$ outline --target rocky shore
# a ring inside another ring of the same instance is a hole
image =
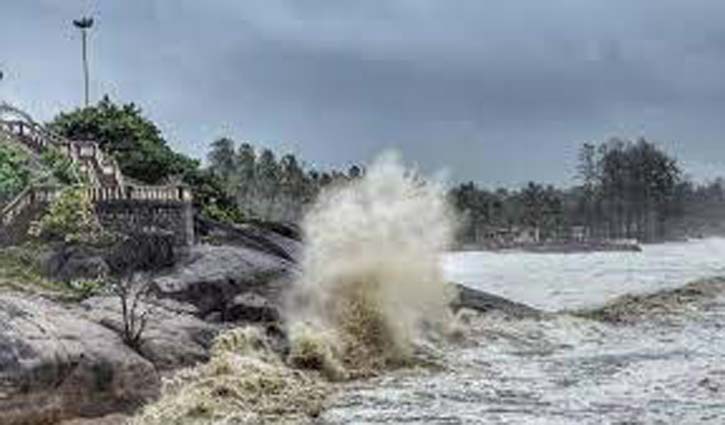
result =
[[[101,416],[108,423],[119,423],[123,415],[158,397],[162,378],[176,370],[208,360],[212,341],[221,331],[243,324],[254,323],[267,331],[270,340],[282,351],[285,343],[282,304],[285,291],[292,283],[298,271],[295,260],[301,251],[301,244],[293,232],[268,226],[231,227],[205,222],[214,243],[196,245],[182,254],[155,259],[167,264],[149,277],[152,296],[140,302],[140,308],[150,313],[141,346],[134,350],[124,343],[121,306],[116,296],[102,293],[79,302],[21,290],[23,282],[0,292],[0,423],[9,425],[46,424],[72,420],[75,424],[84,418],[95,424]],[[65,247],[46,257],[47,271],[66,277],[114,267],[96,251]],[[483,312],[500,310],[518,317],[528,317],[539,314],[535,309],[457,285],[460,295],[452,305],[454,309],[467,308]]]

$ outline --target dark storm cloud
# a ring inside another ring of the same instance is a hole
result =
[[[224,134],[296,152],[310,161],[326,165],[343,165],[370,157],[389,146],[402,150],[406,158],[430,170],[447,168],[455,179],[473,179],[491,183],[520,183],[529,178],[563,182],[572,176],[577,145],[586,140],[602,140],[613,135],[634,137],[645,135],[659,141],[684,161],[696,175],[715,174],[725,165],[722,118],[725,106],[725,3],[718,1],[593,1],[565,0],[505,2],[409,0],[367,1],[187,1],[65,2],[45,0],[10,3],[0,16],[0,64],[8,76],[0,86],[0,96],[7,97],[45,118],[81,99],[77,36],[68,22],[89,9],[99,18],[93,37],[94,93],[107,92],[118,99],[138,101],[161,124],[175,147],[200,157],[211,139]]]

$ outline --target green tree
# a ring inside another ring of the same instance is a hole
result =
[[[521,191],[521,197],[524,208],[523,215],[523,223],[528,226],[540,229],[544,220],[545,194],[542,186],[534,182],[529,182],[525,188]]]
[[[82,183],[82,178],[77,166],[68,156],[64,155],[56,149],[52,147],[47,147],[41,155],[41,160],[50,170],[54,178],[60,183],[64,185],[69,185]]]
[[[151,184],[157,183],[170,176],[184,175],[198,167],[198,162],[174,151],[170,148],[156,125],[142,114],[142,110],[132,103],[119,105],[106,96],[94,106],[59,114],[48,125],[52,130],[70,139],[97,141],[103,150],[116,158],[124,175]]]
[[[604,228],[607,236],[616,238],[625,237],[636,237],[644,241],[661,238],[666,234],[665,221],[681,210],[675,207],[677,188],[681,180],[681,172],[676,161],[654,144],[642,139],[635,142],[613,139],[598,147],[594,155],[592,145],[585,145],[580,156],[580,175],[584,182],[582,190],[585,198],[581,203],[586,205],[590,226]]]
[[[194,205],[196,209],[209,218],[221,221],[232,222],[241,222],[248,217],[244,209],[239,208],[227,190],[227,185],[219,176],[207,169],[196,169],[187,173],[184,181],[192,187],[194,196]]]
[[[249,205],[255,194],[256,170],[256,163],[257,159],[254,147],[248,143],[242,143],[239,147],[236,154],[236,159],[237,169],[235,175],[235,186],[233,195],[236,199],[239,205]]]
[[[230,183],[236,170],[235,143],[231,138],[222,137],[212,142],[210,151],[207,156],[210,170],[214,173],[221,177],[222,180]]]
[[[72,186],[64,189],[58,197],[51,204],[49,210],[41,217],[38,236],[52,240],[78,241],[92,243],[98,241],[103,234],[102,228],[94,210],[92,202],[83,186]]]
[[[21,151],[3,143],[0,146],[0,202],[7,202],[24,188],[28,185],[31,175],[28,165],[28,157]]]
[[[584,217],[583,221],[590,229],[594,226],[598,210],[596,190],[601,177],[597,153],[595,145],[588,143],[582,145],[579,154],[579,164],[577,168],[577,177],[582,181],[581,192],[581,199],[579,206]]]
[[[275,209],[277,198],[279,194],[279,183],[281,175],[279,166],[274,153],[268,149],[264,149],[260,155],[256,164],[256,170],[255,174],[256,178],[256,191],[258,195],[256,204],[256,210],[264,217],[273,217],[275,213]]]

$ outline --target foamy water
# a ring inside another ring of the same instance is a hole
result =
[[[491,424],[725,424],[725,299],[721,298],[687,310],[671,319],[646,320],[638,324],[616,326],[559,313],[545,320],[512,320],[495,316],[474,319],[463,344],[439,347],[444,370],[402,370],[378,378],[341,385],[331,408],[322,417],[323,423]],[[710,239],[686,243],[646,246],[643,253],[594,253],[590,254],[458,253],[446,255],[442,262],[449,279],[551,311],[599,305],[616,296],[627,293],[653,292],[679,286],[701,277],[725,275],[725,240]]]
[[[696,279],[713,276],[725,275],[725,239],[705,239],[684,243],[671,243],[656,245],[645,245],[642,252],[613,252],[570,254],[540,254],[513,252],[504,253],[482,252],[465,252],[446,254],[442,260],[447,279],[550,311],[599,305],[616,296],[631,293],[644,293],[677,287]]]

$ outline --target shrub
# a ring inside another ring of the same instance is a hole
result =
[[[30,177],[30,172],[27,166],[28,162],[27,156],[21,151],[9,145],[0,144],[0,202],[8,201],[28,184]]]
[[[71,289],[77,293],[80,299],[86,299],[99,293],[104,289],[104,281],[99,279],[78,279],[70,281],[68,285]]]
[[[7,288],[17,291],[32,293],[37,293],[71,299],[78,299],[77,294],[68,285],[51,280],[44,275],[44,265],[42,259],[46,257],[46,247],[42,245],[33,243],[26,243],[22,245],[0,248],[0,290]]]
[[[152,312],[151,305],[147,302],[151,293],[151,287],[148,280],[142,274],[121,279],[111,286],[111,291],[118,297],[121,306],[123,325],[123,329],[122,338],[125,344],[134,350],[139,351],[142,345],[144,332],[148,323],[149,316]]]
[[[214,202],[202,206],[202,214],[208,218],[217,221],[231,224],[240,223],[244,223],[247,218],[238,208],[221,206]]]
[[[51,240],[61,240],[69,242],[97,243],[106,236],[94,211],[93,205],[86,191],[82,185],[65,188],[52,203],[50,207],[40,221],[37,236]]]
[[[81,175],[76,164],[74,164],[72,160],[53,147],[50,147],[45,149],[41,156],[41,161],[50,169],[52,174],[58,181],[60,183],[65,185],[81,183]]]

